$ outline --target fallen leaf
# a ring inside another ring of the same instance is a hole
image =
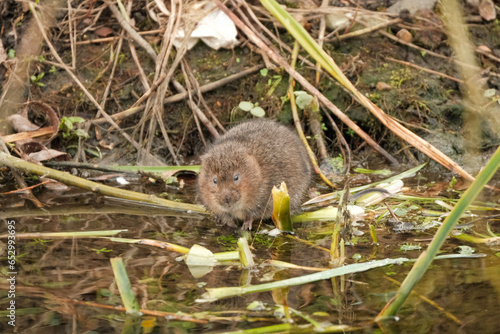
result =
[[[377,90],[382,91],[388,91],[392,89],[392,87],[388,84],[384,82],[378,82],[376,85]]]
[[[30,159],[40,162],[41,161],[45,161],[55,159],[58,161],[69,161],[72,157],[67,153],[51,149],[46,149],[37,152],[31,153],[28,155]]]
[[[40,127],[34,124],[27,118],[19,114],[13,114],[7,118],[9,122],[12,127],[16,132],[20,132],[33,131],[39,129]]]
[[[101,37],[106,37],[114,33],[114,32],[111,28],[107,27],[102,27],[95,30],[96,35],[100,36]]]
[[[40,180],[46,182],[45,184],[44,182],[44,187],[50,190],[55,191],[69,191],[71,188],[68,186],[60,182],[49,178],[43,177],[41,177]]]
[[[477,47],[477,51],[479,52],[486,53],[492,53],[492,50],[488,47],[484,45],[481,45]]]
[[[490,0],[482,0],[478,7],[479,13],[482,18],[487,21],[495,20],[496,16],[496,12],[495,7],[492,1]]]
[[[396,34],[398,38],[399,38],[404,41],[408,43],[411,43],[413,39],[413,37],[410,32],[406,29],[402,29],[400,30],[399,30],[397,34]]]

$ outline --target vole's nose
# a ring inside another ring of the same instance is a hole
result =
[[[240,195],[236,190],[232,189],[222,194],[221,200],[222,198],[222,206],[223,204],[226,208],[230,208],[233,206],[237,203],[241,196]]]
[[[228,194],[223,197],[223,202],[226,207],[230,208],[233,202],[232,196],[231,196]]]

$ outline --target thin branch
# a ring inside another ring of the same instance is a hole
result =
[[[464,83],[464,81],[445,74],[443,73],[428,69],[409,62],[399,60],[387,56],[385,59],[408,66],[430,73],[440,76],[462,84]]]
[[[69,38],[72,57],[72,69],[75,69],[76,67],[76,31],[73,32],[73,30],[74,24],[76,28],[76,26],[74,22],[73,15],[73,10],[71,6],[71,0],[67,0],[68,12],[68,18]]]
[[[335,41],[339,41],[347,39],[361,36],[381,29],[402,22],[401,18],[396,18],[398,19],[389,20],[373,26],[369,26],[369,27],[352,32],[341,35],[336,36],[332,38],[328,40]]]

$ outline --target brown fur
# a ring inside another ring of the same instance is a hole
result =
[[[202,157],[201,169],[197,185],[199,199],[208,210],[215,214],[216,218],[224,224],[233,225],[235,221],[241,220],[246,222],[262,218],[270,218],[272,213],[272,205],[271,190],[274,185],[279,185],[283,180],[287,185],[290,197],[290,205],[292,213],[298,210],[310,183],[312,168],[304,146],[294,131],[274,121],[263,119],[246,122],[232,128],[224,135],[217,139]]]

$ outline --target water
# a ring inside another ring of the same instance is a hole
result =
[[[360,328],[361,332],[381,332],[373,320],[393,295],[410,270],[413,263],[383,267],[364,272],[277,290],[224,299],[210,303],[196,302],[208,288],[227,287],[276,281],[311,273],[301,269],[280,269],[267,265],[267,260],[278,260],[304,266],[328,268],[329,253],[291,238],[252,234],[254,259],[259,266],[253,270],[243,270],[236,264],[214,267],[212,271],[196,279],[177,253],[148,245],[117,242],[104,238],[43,238],[33,233],[89,231],[128,230],[117,235],[121,238],[144,239],[168,242],[189,248],[196,243],[214,252],[233,250],[240,231],[217,226],[209,216],[166,211],[153,207],[127,203],[79,191],[65,194],[36,193],[51,205],[43,209],[35,209],[18,195],[3,197],[0,214],[2,221],[0,234],[8,233],[8,222],[15,221],[15,240],[16,262],[11,276],[7,258],[8,240],[5,235],[0,240],[3,279],[0,285],[0,332],[59,333],[118,333],[128,330],[157,333],[183,332],[192,333],[230,331],[285,323],[279,304],[286,304],[292,310],[293,325],[308,324],[304,317],[313,318],[321,328],[330,325],[345,325]],[[401,333],[496,333],[500,324],[500,262],[498,245],[477,245],[450,238],[442,248],[444,254],[458,254],[459,246],[468,245],[485,257],[435,260],[398,313],[398,319],[390,319],[382,323],[385,331]],[[357,228],[364,233],[346,247],[346,262],[351,263],[399,257],[416,259],[429,243],[437,228],[396,233],[386,217],[376,224],[374,215]],[[113,256],[122,258],[140,307],[144,309],[193,315],[208,312],[198,318],[207,323],[195,323],[145,315],[134,320],[111,308],[123,304],[113,278],[110,260]],[[330,247],[332,223],[309,222],[297,225],[296,235],[326,249]],[[499,228],[495,220],[478,220],[474,217],[469,229],[485,235],[489,232],[485,221],[490,222],[490,231],[499,234]],[[193,182],[173,195],[184,201],[193,201]],[[374,246],[369,235],[368,223],[375,223],[379,244]],[[398,219],[411,222],[423,215],[416,208],[413,213]],[[15,328],[7,310],[13,299],[15,303]],[[12,287],[5,278],[15,276],[15,296],[11,296]],[[393,208],[405,202],[393,198],[389,202]],[[149,186],[140,185],[142,191],[162,192]],[[436,205],[413,202],[406,205],[430,206],[435,210]],[[251,311],[246,307],[254,301],[262,303]],[[417,249],[404,251],[400,249],[402,245],[410,245]],[[30,238],[22,238],[24,233],[32,233]]]

